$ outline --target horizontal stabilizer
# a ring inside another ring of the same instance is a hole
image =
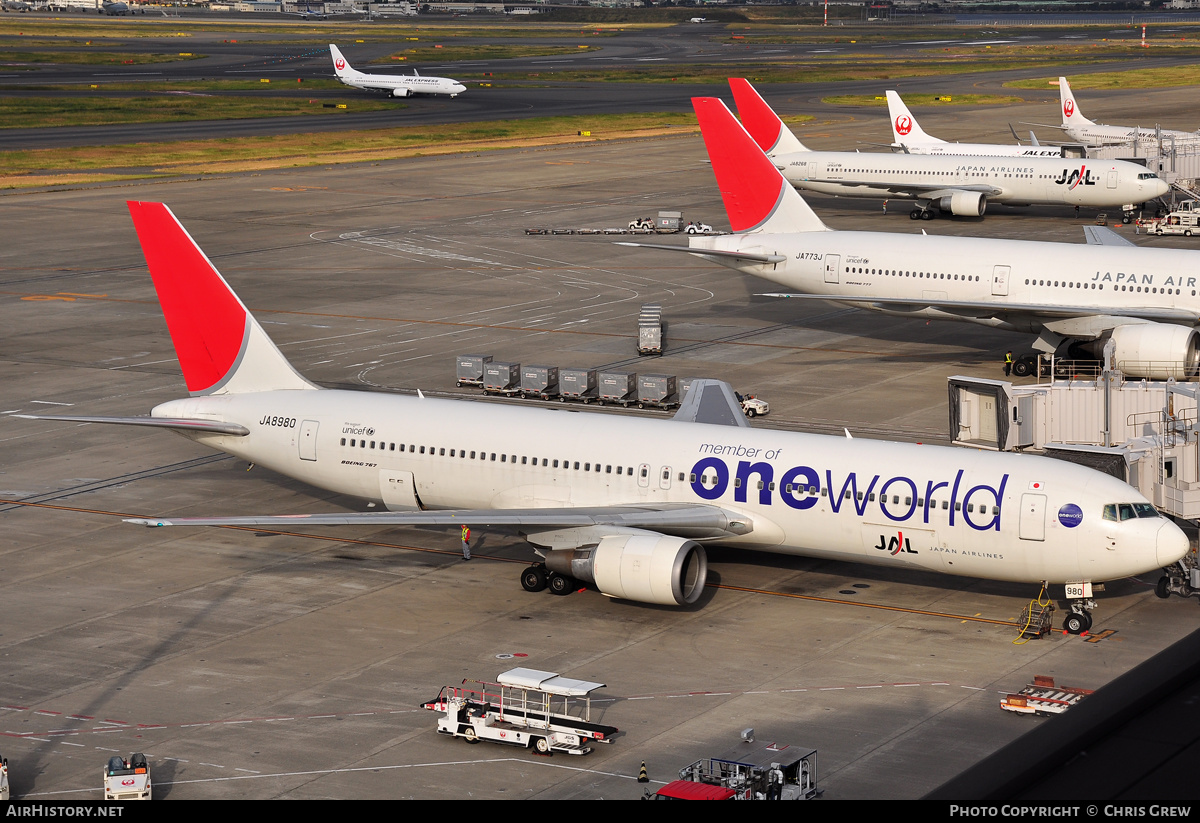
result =
[[[699,256],[718,257],[770,264],[776,264],[786,260],[786,256],[775,254],[762,254],[746,252],[687,247],[676,245],[641,243],[626,241],[616,241],[616,245],[647,248],[670,251],[684,252]]]
[[[140,416],[139,417],[63,416],[20,414],[12,416],[27,419],[47,420],[67,422],[115,424],[165,428],[183,431],[191,431],[239,436],[249,435],[249,430],[240,424],[200,419],[169,418]]]
[[[740,427],[750,427],[741,406],[730,384],[717,380],[703,379],[694,381],[672,420],[682,422],[702,423]]]

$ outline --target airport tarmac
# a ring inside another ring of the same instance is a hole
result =
[[[317,512],[360,508],[363,503],[314,490],[164,432],[19,419],[20,412],[132,416],[185,392],[123,200],[167,202],[298,369],[323,385],[482,398],[454,385],[454,355],[470,352],[529,363],[604,366],[721,378],[770,401],[773,413],[755,425],[942,443],[947,435],[946,378],[954,373],[999,378],[1004,349],[1026,346],[1030,338],[961,324],[912,322],[825,303],[754,297],[775,287],[699,261],[616,246],[605,236],[525,236],[527,226],[608,228],[665,209],[727,227],[699,137],[689,136],[0,196],[0,319],[1,498],[27,505],[0,504],[0,753],[9,759],[14,796],[47,802],[100,798],[100,768],[112,753],[146,752],[159,798],[637,798],[639,764],[645,762],[653,788],[696,759],[724,752],[751,726],[759,739],[818,749],[818,784],[829,799],[917,798],[1040,722],[1000,711],[999,696],[1046,674],[1069,686],[1097,688],[1195,629],[1195,603],[1154,598],[1154,574],[1107,585],[1090,638],[1054,635],[1018,646],[1013,621],[1036,592],[1032,587],[754,553],[711,550],[710,589],[694,608],[672,609],[611,600],[589,590],[561,597],[523,592],[517,575],[533,554],[521,539],[476,532],[475,560],[464,564],[453,532],[363,527],[260,536],[248,530],[145,529],[121,523],[122,516]],[[517,665],[603,682],[601,719],[624,733],[586,757],[539,757],[523,750],[442,738],[420,703],[464,679],[488,680]],[[833,227],[1083,241],[1068,209],[997,212],[980,221],[911,222],[901,205],[883,215],[877,202],[813,198],[813,206]],[[638,308],[659,301],[669,322],[666,357],[639,360],[633,352]]]

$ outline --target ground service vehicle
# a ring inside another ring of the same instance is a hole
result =
[[[134,753],[127,761],[118,756],[111,757],[103,771],[105,800],[152,800],[152,784],[149,767],[145,755],[141,753]]]
[[[590,694],[605,684],[562,677],[555,673],[523,668],[517,668],[499,675],[496,683],[466,680],[459,686],[445,686],[436,699],[422,704],[425,709],[445,713],[438,720],[438,733],[463,738],[472,743],[484,740],[535,749],[538,753],[547,754],[557,751],[581,756],[590,752],[589,742],[610,743],[618,730],[614,727],[592,722]],[[556,701],[563,711],[553,711]]]
[[[1200,235],[1200,201],[1189,200],[1179,203],[1177,208],[1163,216],[1139,221],[1139,225],[1149,234],[1162,235],[1182,235],[1187,236]]]
[[[813,798],[819,794],[816,784],[816,750],[776,743],[762,744],[754,742],[752,731],[747,729],[748,739],[733,749],[717,757],[699,759],[679,772],[680,780],[732,790],[741,800],[770,799],[797,800]]]

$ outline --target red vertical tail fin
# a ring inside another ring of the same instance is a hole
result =
[[[282,389],[316,389],[293,369],[182,225],[163,203],[129,201],[129,208],[190,394],[238,393]]]
[[[760,231],[774,233],[785,233],[829,230],[810,208],[719,99],[713,98],[693,98],[693,104],[731,226],[734,232]]]

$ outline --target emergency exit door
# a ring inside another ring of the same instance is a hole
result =
[[[995,296],[1004,296],[1008,295],[1010,270],[1010,266],[994,265],[992,284],[992,294]]]
[[[306,420],[301,423],[298,439],[298,445],[299,455],[302,460],[313,461],[317,460],[316,449],[317,432],[319,424],[318,421]]]
[[[1047,496],[1038,494],[1022,494],[1019,537],[1024,540],[1045,541],[1045,516]]]
[[[840,255],[825,255],[825,282],[835,284],[840,283]]]

